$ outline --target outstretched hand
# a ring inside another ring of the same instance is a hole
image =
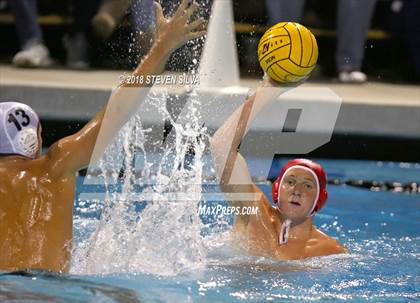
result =
[[[194,20],[190,20],[195,11],[198,9],[198,4],[194,2],[190,4],[190,0],[182,0],[182,1],[178,8],[172,17],[168,18],[164,17],[162,8],[159,3],[155,2],[156,14],[156,23],[157,27],[156,38],[155,42],[164,44],[167,49],[172,52],[183,45],[189,40],[197,38],[205,35],[206,31],[204,30],[206,21],[204,19],[200,18]]]

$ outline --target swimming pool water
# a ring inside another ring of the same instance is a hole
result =
[[[294,302],[298,301],[325,302],[349,301],[354,302],[412,302],[420,299],[420,234],[420,195],[385,191],[374,192],[363,188],[330,185],[327,206],[316,216],[315,225],[323,231],[336,238],[351,250],[349,254],[329,256],[296,261],[281,261],[243,255],[224,246],[217,247],[206,256],[206,266],[182,271],[172,275],[152,274],[144,271],[89,275],[76,271],[78,264],[73,264],[72,274],[61,275],[33,272],[0,275],[0,301],[27,302]],[[357,179],[407,182],[420,180],[420,164],[361,161],[319,160],[325,165],[328,175],[343,179]],[[99,215],[99,209],[86,201],[77,200],[75,207],[75,247],[91,233]],[[204,241],[221,241],[227,234],[222,232],[219,234],[204,235]],[[78,194],[91,190],[83,185],[81,176],[78,181]],[[271,187],[261,184],[263,191],[270,197]],[[206,191],[215,191],[215,186],[207,186]]]

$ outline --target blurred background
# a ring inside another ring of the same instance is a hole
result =
[[[318,64],[305,85],[328,87],[343,100],[330,143],[310,153],[310,157],[407,161],[420,162],[420,54],[420,1],[416,0],[245,0],[233,0],[232,4],[241,87],[257,88],[262,75],[257,56],[257,47],[260,38],[270,26],[284,20],[299,22],[309,28],[317,38],[319,50]],[[0,99],[21,101],[30,105],[38,112],[43,122],[45,147],[62,137],[73,133],[82,127],[105,103],[111,90],[118,82],[118,77],[134,68],[149,49],[153,42],[155,16],[152,0],[0,0]],[[190,72],[198,69],[205,40],[198,39],[188,43],[173,54],[167,64],[167,72]],[[213,0],[200,0],[197,15],[209,20]],[[160,0],[165,15],[171,15],[179,4],[178,0]],[[217,41],[221,54],[228,53],[230,41]],[[231,66],[223,66],[217,73],[225,75],[223,68],[232,69],[237,65],[233,61]]]
[[[50,0],[0,0],[0,63],[12,63],[14,56],[34,37],[22,37],[14,21],[19,20],[27,36],[31,35],[32,21],[40,25],[32,36],[37,36],[49,51],[49,56],[52,60],[39,65],[59,67],[105,69],[129,69],[134,67],[150,45],[154,18],[151,0],[91,0],[87,1],[73,0],[54,1]],[[419,79],[419,47],[420,31],[418,18],[419,14],[419,0],[379,0],[371,2],[370,7],[359,9],[358,16],[366,9],[373,11],[365,17],[368,27],[365,33],[365,38],[362,70],[371,81],[384,81],[402,83],[416,83]],[[322,1],[308,0],[303,2],[289,13],[277,14],[277,18],[281,17],[300,22],[312,30],[318,41],[320,51],[319,66],[311,79],[326,80],[337,77],[337,70],[335,66],[339,2],[347,1],[327,0]],[[257,60],[256,50],[259,39],[270,24],[276,23],[276,11],[272,8],[280,5],[281,0],[237,0],[233,1],[235,26],[241,73],[242,77],[260,77],[262,73]],[[185,70],[192,66],[191,60],[197,56],[185,56],[186,52],[201,52],[201,47],[186,46],[174,55],[168,66],[174,70]],[[200,14],[208,18],[211,0],[199,1],[202,8]],[[177,1],[165,0],[161,1],[166,13],[170,13],[177,4]],[[18,12],[36,9],[36,19],[31,21],[25,12]],[[348,21],[356,24],[361,22],[357,19]],[[296,17],[296,8],[299,12]]]

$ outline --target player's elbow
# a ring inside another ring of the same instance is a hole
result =
[[[336,241],[333,242],[335,243],[331,243],[328,248],[329,254],[342,254],[347,253],[349,252],[347,248],[343,246],[339,243]]]
[[[339,245],[339,247],[337,249],[337,254],[345,254],[349,253],[349,251],[346,247]]]

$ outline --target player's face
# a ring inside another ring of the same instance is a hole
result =
[[[287,172],[280,186],[280,197],[279,195],[280,202],[279,206],[282,213],[289,218],[294,219],[298,219],[306,217],[309,213],[315,200],[317,193],[317,188],[316,181],[311,173],[298,167]]]

